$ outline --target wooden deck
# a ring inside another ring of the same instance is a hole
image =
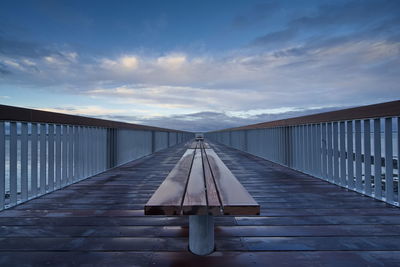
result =
[[[252,265],[263,266],[390,266],[400,266],[400,209],[330,184],[326,182],[235,150],[214,144],[210,145],[261,206],[261,215],[253,217],[216,217],[216,252],[206,257],[195,256],[187,251],[188,241],[187,217],[144,216],[143,206],[186,150],[182,145],[162,151],[80,182],[0,213],[0,266],[45,266],[85,265],[90,266],[207,266],[236,266]]]

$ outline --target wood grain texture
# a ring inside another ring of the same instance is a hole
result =
[[[182,158],[153,195],[145,207],[145,214],[149,215],[255,215],[259,214],[259,206],[246,190],[237,180],[212,149],[205,149],[205,145],[202,141],[192,142],[191,147],[196,147],[196,149],[188,149]]]
[[[224,215],[258,215],[260,212],[260,206],[240,183],[235,177],[232,173],[212,149],[205,149],[207,156],[217,187],[221,200],[223,207]]]
[[[222,215],[222,209],[214,179],[212,175],[210,167],[204,150],[202,150],[202,157],[204,173],[204,179],[206,184],[206,188],[208,208],[208,214],[211,215]]]
[[[183,215],[203,215],[207,214],[207,203],[205,186],[203,172],[201,149],[196,149],[195,155],[193,161],[192,168],[190,172],[186,193],[184,199],[182,209],[183,211]]]
[[[167,215],[181,215],[181,210],[182,200],[185,192],[185,188],[191,167],[195,151],[192,149],[188,149],[179,161],[168,175],[167,177],[157,190],[152,196],[145,206],[145,215],[158,215],[162,214]]]

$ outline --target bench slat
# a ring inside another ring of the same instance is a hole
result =
[[[185,196],[182,208],[184,215],[203,215],[207,214],[207,204],[205,188],[204,180],[203,175],[202,156],[200,148],[196,150],[190,174]]]
[[[181,215],[181,209],[182,199],[185,191],[185,187],[189,174],[192,163],[195,150],[193,149],[188,149],[172,170],[164,181],[152,196],[145,206],[145,215]]]
[[[198,143],[200,142],[194,141],[189,145],[190,150],[191,149],[195,149],[198,148]]]
[[[221,215],[221,204],[219,200],[217,190],[215,186],[214,179],[213,179],[209,164],[205,153],[202,150],[202,157],[204,169],[204,174],[207,191],[208,210],[208,214],[211,215]]]
[[[234,176],[231,172],[217,155],[212,149],[205,149],[210,165],[212,171],[216,182],[218,191],[221,199],[224,215],[259,215],[260,211],[259,205],[246,190]]]

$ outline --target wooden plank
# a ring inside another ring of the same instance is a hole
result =
[[[212,149],[205,149],[211,168],[217,187],[222,202],[224,215],[259,215],[260,211],[260,206],[234,176],[222,161]]]
[[[145,206],[145,215],[180,215],[181,211],[182,199],[184,194],[187,181],[194,156],[195,150],[189,148],[172,170],[164,181],[148,201]]]
[[[213,176],[204,150],[202,148],[202,157],[204,173],[204,178],[206,186],[206,191],[208,210],[208,214],[211,215],[221,215],[221,205]]]
[[[196,149],[188,181],[187,188],[182,207],[183,213],[185,215],[206,215],[208,212],[207,208],[206,187],[204,179],[202,158],[201,149]]]
[[[191,142],[188,147],[190,149],[196,149],[197,145],[197,142],[195,141],[193,142]]]

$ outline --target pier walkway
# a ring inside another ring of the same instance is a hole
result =
[[[188,252],[188,222],[186,216],[144,216],[143,206],[186,150],[183,144],[162,150],[151,155],[105,172],[6,210],[0,212],[0,266],[62,266],[66,265],[105,266],[209,266],[213,264],[220,266],[384,266],[400,266],[400,209],[385,203],[342,188],[324,181],[234,149],[212,143],[212,147],[228,167],[261,206],[261,216],[247,217],[215,217],[216,251],[207,257],[196,256]]]

